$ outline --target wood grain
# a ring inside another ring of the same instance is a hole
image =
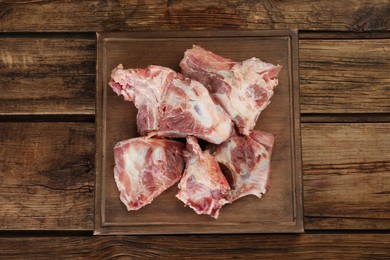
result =
[[[304,207],[305,229],[390,229],[390,155],[389,151],[390,143],[390,123],[345,124],[341,123],[331,124],[315,124],[303,123],[302,127],[303,167]]]
[[[0,37],[0,90],[2,94],[0,98],[0,115],[43,114],[82,114],[93,115],[95,111],[95,53],[96,46],[93,34],[57,34],[51,35],[47,34],[27,35]],[[390,57],[390,39],[339,40],[311,39],[299,41],[300,62],[301,112],[305,114],[312,113],[355,113],[362,114],[359,122],[365,118],[364,113],[378,114],[390,112],[390,77],[388,73],[390,66],[388,61]]]
[[[300,40],[300,61],[301,109],[301,113],[390,113],[390,39],[378,39],[364,40],[354,39],[352,40],[345,39],[341,40]]]
[[[165,258],[182,259],[190,258],[303,259],[390,259],[389,147],[390,133],[389,82],[390,4],[389,0],[287,1],[266,0],[262,1],[222,0],[209,1],[159,0],[56,1],[50,0],[16,0],[0,2],[0,259],[100,259]],[[302,125],[305,219],[306,235],[273,235],[121,236],[92,236],[93,220],[95,131],[92,123],[95,113],[95,31],[169,31],[208,30],[212,31],[235,30],[292,29],[300,29],[300,50],[301,108],[305,121]]]
[[[74,34],[70,37],[64,34],[39,34],[34,36],[13,35],[0,38],[0,93],[0,114],[94,114],[95,80],[95,40],[94,35],[80,35]]]
[[[42,31],[78,31],[91,32],[120,30],[124,31],[161,30],[196,30],[263,29],[290,29],[358,31],[385,30],[390,30],[390,6],[388,0],[378,0],[374,1],[366,0],[356,1],[352,0],[334,1],[300,1],[296,0],[290,1],[240,1],[236,0],[224,1],[187,1],[181,0],[155,1],[151,0],[135,1],[68,1],[59,3],[55,1],[31,1],[17,0],[0,3],[0,30],[4,32],[27,31],[33,32]]]
[[[94,124],[90,123],[0,123],[0,148],[0,169],[1,177],[0,193],[1,213],[0,221],[2,230],[91,230],[93,221],[93,198],[94,176],[93,172],[94,150]],[[329,124],[316,124],[303,123],[302,128],[304,207],[305,229],[390,229],[389,175],[390,157],[388,150],[390,146],[390,123],[346,124],[337,123]]]
[[[0,123],[0,215],[0,230],[75,230],[92,229],[94,188],[94,123]]]
[[[313,234],[291,235],[229,235],[229,238],[220,235],[196,236],[110,236],[48,237],[0,237],[0,253],[3,258],[10,259],[32,258],[47,259],[60,257],[74,259],[158,259],[162,258],[183,259],[191,259],[195,258],[208,259],[244,258],[249,259],[369,259],[389,258],[390,253],[390,234]]]

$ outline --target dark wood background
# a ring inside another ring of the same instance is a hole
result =
[[[277,1],[273,0],[255,1],[178,1],[141,1],[21,1],[0,1],[0,236],[0,258],[54,258],[61,256],[70,258],[173,257],[206,257],[210,258],[235,257],[266,258],[390,258],[390,4],[388,0],[373,0],[311,1],[305,0]],[[299,40],[304,211],[305,234],[273,234],[145,236],[92,236],[94,209],[95,94],[96,31],[158,31],[290,29],[299,28]]]

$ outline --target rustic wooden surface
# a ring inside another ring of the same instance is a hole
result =
[[[181,259],[222,259],[226,258],[253,259],[372,259],[387,258],[390,253],[390,234],[312,234],[298,235],[294,234],[288,235],[246,235],[229,235],[229,243],[224,236],[219,235],[177,236],[88,236],[84,235],[74,236],[56,236],[52,237],[47,236],[4,237],[0,238],[0,250],[5,259],[18,259],[26,257],[44,259],[56,259],[61,256],[67,259],[150,259],[162,258]]]
[[[128,256],[157,258],[169,255],[176,258],[195,257],[221,258],[225,257],[272,258],[389,258],[390,200],[390,51],[390,4],[388,0],[336,1],[177,1],[120,1],[0,1],[0,234],[0,258],[54,258],[61,256],[71,258],[119,258]],[[298,235],[281,234],[270,235],[154,236],[92,237],[93,222],[95,127],[94,123],[96,31],[242,30],[299,28],[304,212],[306,234]]]
[[[80,1],[72,0],[59,4],[55,1],[33,0],[35,1],[15,0],[1,2],[0,23],[0,31],[67,31],[87,31],[128,30],[147,31],[173,30],[182,29],[186,30],[219,29],[276,29],[297,28],[305,30],[340,30],[347,31],[390,30],[389,8],[388,0],[341,0],[321,1],[300,0],[282,1],[268,0],[264,1],[220,0],[209,1],[197,0],[190,1],[182,0],[176,0],[106,1]]]
[[[0,35],[0,58],[2,62],[0,82],[0,114],[94,114],[95,76],[95,56],[96,46],[94,34],[83,35],[49,34],[19,34],[10,36],[6,35]]]

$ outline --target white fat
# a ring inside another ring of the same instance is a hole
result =
[[[212,100],[206,88],[200,83],[196,81],[192,81],[190,85],[185,84],[180,80],[175,79],[174,84],[185,92],[186,98],[188,101],[187,105],[191,106],[189,110],[197,123],[197,124],[201,125],[206,129],[211,129],[212,131],[207,137],[207,141],[209,141],[218,144],[226,140],[230,136],[232,128],[231,120],[230,119],[223,109]],[[176,101],[172,99],[172,101]]]
[[[114,81],[119,83],[120,84],[124,86],[126,83],[126,75],[127,73],[125,69],[124,71],[122,64],[120,64],[112,71],[112,75],[111,76]]]
[[[134,190],[138,190],[139,186],[139,182],[137,181],[139,178],[139,174],[145,166],[146,162],[146,154],[149,148],[148,146],[142,145],[131,145],[125,152],[123,156],[124,156],[125,165],[123,166],[125,167],[124,172],[129,175],[130,179],[132,180],[131,183],[131,190],[134,191]],[[132,195],[130,194],[126,194],[126,196],[128,195]],[[128,201],[131,201],[130,197]]]
[[[232,162],[232,153],[229,151],[233,151],[236,147],[237,146],[236,142],[232,141],[228,141],[223,148],[222,152],[217,155],[220,156],[221,156],[223,160],[224,161],[229,164],[230,163]]]
[[[212,117],[213,112],[212,114],[209,107],[205,106],[205,102],[195,101],[190,101],[190,103],[192,107],[191,112],[194,118],[198,121],[202,123],[202,124],[205,128],[209,128],[213,126],[214,121]]]

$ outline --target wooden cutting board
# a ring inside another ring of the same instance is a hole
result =
[[[249,31],[247,32],[176,32],[102,33],[97,35],[97,78],[96,111],[96,178],[94,234],[129,234],[228,233],[303,232],[301,177],[301,153],[298,72],[298,40],[296,31]],[[247,196],[221,208],[218,221],[207,215],[198,215],[175,197],[177,184],[170,188],[148,205],[137,211],[127,211],[125,206],[119,199],[119,192],[114,181],[113,172],[114,161],[113,148],[117,142],[137,136],[136,119],[137,110],[131,102],[126,102],[115,94],[108,85],[111,70],[121,63],[126,68],[134,68],[145,67],[152,64],[166,66],[180,72],[179,63],[186,49],[191,48],[193,44],[197,44],[220,55],[239,62],[252,57],[257,57],[267,62],[282,65],[283,69],[279,75],[279,83],[270,104],[259,118],[256,128],[275,134],[276,143],[271,162],[272,171],[269,191],[260,199],[253,196]]]

